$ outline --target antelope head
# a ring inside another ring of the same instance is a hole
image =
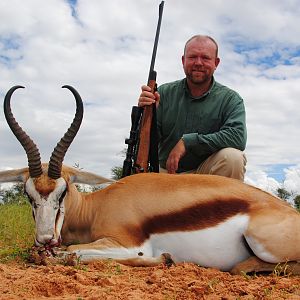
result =
[[[19,181],[24,182],[25,192],[29,197],[36,226],[35,243],[38,246],[47,244],[52,246],[60,243],[60,233],[64,218],[65,200],[68,188],[69,179],[62,175],[62,165],[65,154],[77,133],[80,127],[83,116],[83,104],[79,93],[71,86],[66,85],[62,87],[69,89],[75,97],[76,103],[76,113],[71,125],[67,131],[58,143],[52,153],[49,164],[42,164],[40,154],[37,146],[25,132],[16,121],[12,113],[10,103],[12,95],[16,89],[23,88],[22,86],[13,86],[7,93],[4,100],[4,111],[7,122],[10,128],[26,152],[28,160],[28,168],[21,169],[17,170],[7,171],[6,181]]]

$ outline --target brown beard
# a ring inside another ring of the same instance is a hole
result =
[[[201,84],[200,85],[211,81],[211,77],[204,72],[203,74],[204,75],[200,77],[198,76],[193,76],[193,73],[192,72],[188,74],[186,74],[186,76],[193,84],[197,85]]]

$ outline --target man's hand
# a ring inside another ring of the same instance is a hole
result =
[[[170,153],[166,163],[166,166],[168,173],[172,174],[176,174],[175,173],[178,168],[178,164],[180,159],[185,155],[186,151],[185,144],[184,146],[184,142],[181,138],[178,143],[175,146]]]
[[[150,87],[146,85],[144,85],[141,87],[142,91],[138,100],[138,106],[142,107],[146,105],[150,105],[154,103],[156,103],[156,107],[158,107],[160,96],[158,92],[156,92],[153,94]]]

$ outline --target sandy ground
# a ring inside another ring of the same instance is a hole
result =
[[[179,264],[168,268],[163,265],[148,268],[123,266],[111,261],[100,261],[86,265],[70,266],[57,265],[43,266],[38,266],[30,264],[16,263],[0,264],[0,299],[66,299],[70,300],[99,299],[161,299],[165,300],[182,299],[300,299],[300,276],[281,276],[273,275],[235,276],[212,269],[205,269],[192,264]]]

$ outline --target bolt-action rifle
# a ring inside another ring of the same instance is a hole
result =
[[[128,146],[125,159],[123,164],[122,177],[130,175],[134,173],[149,172],[159,172],[158,151],[156,116],[156,103],[142,107],[133,106],[131,116],[131,124],[130,137],[124,141]],[[151,61],[147,85],[151,88],[153,94],[156,90],[156,78],[157,74],[154,68],[158,42],[161,23],[164,3],[164,1],[162,1],[159,6],[159,15]]]

